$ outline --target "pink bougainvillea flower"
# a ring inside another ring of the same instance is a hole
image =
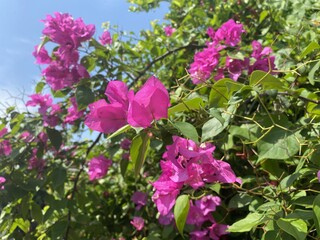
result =
[[[33,53],[32,53],[33,55],[36,59],[36,63],[39,64],[50,64],[52,60],[44,46],[38,51],[38,46],[39,45],[35,46],[35,49]]]
[[[228,21],[221,25],[221,26],[216,32],[213,39],[213,42],[217,43],[220,42],[224,42],[226,45],[231,46],[236,46],[241,40],[241,35],[246,31],[243,29],[243,25],[239,23],[236,23],[233,19],[229,19]]]
[[[127,138],[125,138],[125,139],[121,141],[120,146],[123,150],[129,150],[131,145],[131,140]]]
[[[199,84],[205,82],[210,76],[215,67],[218,65],[220,56],[219,51],[214,45],[210,45],[210,46],[195,54],[194,58],[194,62],[190,65],[190,69],[188,70],[191,76],[192,82],[195,84]]]
[[[164,27],[164,29],[166,36],[171,37],[169,36],[173,36],[171,35],[177,30],[169,25],[168,25]]]
[[[248,69],[249,64],[249,60],[250,59],[246,58],[243,60],[237,59],[233,59],[229,57],[227,57],[226,60],[226,64],[225,66],[228,71],[230,75],[230,78],[236,81],[237,81],[240,76],[241,75],[243,70]]]
[[[124,109],[126,109],[127,110],[129,106],[129,102],[130,102],[134,95],[134,94],[133,90],[128,90],[128,88],[126,84],[124,82],[120,81],[110,81],[106,89],[105,94],[108,98],[108,99],[111,104],[116,103],[118,103],[122,105]]]
[[[39,113],[43,115],[46,114],[47,111],[52,105],[53,100],[52,99],[50,95],[51,94],[40,95],[42,94],[33,94],[28,97],[32,98],[26,104],[26,106],[38,106],[39,104],[40,108],[38,110]]]
[[[10,156],[9,155],[11,154],[12,150],[11,145],[9,141],[10,140],[4,140],[0,142],[0,155]]]
[[[71,101],[72,106],[68,108],[68,113],[65,118],[64,123],[67,123],[72,124],[78,119],[82,117],[84,113],[84,110],[80,111],[78,111],[78,106],[75,97],[71,97],[73,98],[70,98],[70,103]]]
[[[4,188],[3,184],[6,182],[6,178],[5,178],[1,176],[0,177],[0,190],[4,190]]]
[[[136,94],[132,100],[128,112],[128,123],[132,126],[137,127],[141,127],[145,128],[150,126],[153,120],[157,120],[168,117],[168,108],[170,105],[169,94],[165,87],[160,80],[153,76],[152,75],[142,87]]]
[[[2,138],[6,133],[7,135],[8,131],[6,127],[4,127],[4,128],[0,130],[0,138]]]
[[[210,219],[209,217],[204,215],[204,213],[201,209],[196,206],[193,205],[192,200],[190,203],[190,206],[187,218],[186,223],[192,225],[200,226],[206,221]]]
[[[208,36],[213,40],[214,40],[215,32],[213,28],[212,27],[208,27],[207,32]]]
[[[250,75],[253,71],[257,70],[260,70],[266,72],[270,72],[271,74],[275,74],[274,70],[276,69],[275,64],[275,57],[273,56],[269,56],[271,57],[264,57],[266,58],[255,60],[257,61],[253,63],[255,64],[249,66],[249,70],[248,72]]]
[[[109,31],[104,31],[101,37],[99,37],[100,43],[103,45],[108,45],[106,44],[111,45],[112,43],[112,39],[111,35]]]
[[[163,155],[164,160],[160,162],[162,172],[158,180],[157,180],[152,184],[155,189],[152,199],[161,215],[167,215],[173,206],[181,188],[185,185],[197,189],[207,183],[219,182],[222,183],[229,183],[240,182],[240,180],[236,177],[229,164],[223,161],[214,159],[212,154],[215,148],[216,147],[209,143],[204,143],[199,146],[195,142],[177,136],[173,136],[173,144],[166,147],[167,151]],[[218,199],[209,197],[209,199],[203,203],[199,202],[199,211],[207,213],[213,210],[218,203]],[[205,211],[201,209],[206,207],[209,209]]]
[[[105,133],[110,133],[115,131],[127,124],[127,113],[129,105],[129,98],[133,98],[133,91],[128,91],[126,84],[120,81],[111,81],[108,85],[105,94],[107,96],[110,103],[108,103],[103,99],[97,101],[89,105],[90,112],[87,116],[85,120],[85,124],[91,129],[97,131]]]
[[[136,192],[132,195],[131,199],[136,205],[136,210],[140,210],[141,208],[142,207],[146,205],[148,196],[147,194],[143,192],[138,191]]]
[[[210,240],[209,236],[207,236],[208,232],[208,230],[197,230],[190,232],[191,240]]]
[[[205,216],[209,214],[208,213],[215,211],[217,206],[219,206],[221,203],[221,199],[217,196],[208,195],[203,197],[199,200],[196,200],[195,205],[202,211]]]
[[[320,169],[317,173],[317,177],[319,182],[320,182]]]
[[[171,211],[166,215],[160,215],[159,218],[159,223],[162,225],[170,225],[174,219],[174,215]]]
[[[261,59],[263,57],[268,56],[272,53],[272,49],[269,47],[262,48],[262,44],[259,41],[253,40],[252,43],[253,52],[252,52],[251,56],[256,59]]]
[[[64,65],[56,61],[53,61],[47,68],[42,71],[42,75],[45,77],[47,82],[53,90],[57,90],[64,89],[63,88],[72,86],[74,84],[79,82],[81,78],[86,78],[90,77],[88,72],[87,71],[82,65],[78,64],[71,67],[67,67]]]
[[[144,219],[140,217],[135,216],[134,218],[133,216],[133,220],[129,222],[136,228],[137,231],[141,231],[143,229],[144,225]]]
[[[32,150],[32,155],[30,159],[28,161],[28,169],[30,170],[34,169],[38,171],[38,172],[42,172],[46,164],[45,160],[43,159],[38,158],[37,155],[37,150],[36,148]]]
[[[33,136],[29,133],[31,132],[25,131],[18,137],[20,138],[25,142],[30,142],[33,140]]]
[[[89,170],[88,172],[89,176],[89,180],[91,181],[102,178],[106,175],[109,168],[112,164],[112,161],[106,158],[102,155],[95,157],[89,161],[88,166]]]
[[[85,125],[91,129],[100,132],[107,133],[111,133],[117,130],[123,126],[127,124],[127,115],[126,111],[120,103],[109,104],[103,99],[102,99],[89,105],[90,112],[87,116],[85,120]]]
[[[257,70],[261,70],[266,72],[270,72],[271,74],[275,74],[274,70],[276,69],[275,64],[275,57],[269,55],[272,53],[272,49],[269,47],[262,48],[262,46],[260,42],[254,40],[252,43],[253,52],[252,52],[251,56],[257,60],[253,63],[253,64],[249,66],[249,70],[248,72],[250,75],[253,71]]]
[[[81,18],[74,20],[70,14],[64,13],[55,12],[53,18],[51,15],[47,15],[46,19],[42,20],[45,24],[45,28],[43,29],[42,33],[50,38],[50,40],[61,45],[64,48],[75,49],[79,47],[81,42],[89,40],[93,35],[95,31],[95,27],[93,24],[85,25]]]
[[[208,226],[209,234],[210,239],[214,240],[218,240],[221,239],[220,237],[229,233],[227,231],[228,225],[221,224],[215,223],[213,223],[209,228]]]

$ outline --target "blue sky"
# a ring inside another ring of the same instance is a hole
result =
[[[32,54],[34,48],[40,41],[43,24],[40,20],[45,18],[47,14],[52,14],[57,11],[70,13],[75,18],[81,17],[86,24],[96,24],[96,38],[102,32],[101,23],[108,21],[113,25],[118,25],[121,30],[137,32],[142,29],[149,29],[151,20],[157,19],[162,20],[167,10],[167,5],[163,5],[160,9],[146,13],[132,13],[128,11],[130,5],[124,0],[45,0],[4,0],[0,2],[0,27],[1,31],[0,44],[0,104],[13,104],[13,99],[9,97],[8,91],[11,95],[21,97],[23,91],[27,95],[31,94],[36,81],[40,79],[40,70],[39,66],[35,64]]]

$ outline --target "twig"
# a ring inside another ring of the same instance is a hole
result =
[[[84,171],[85,161],[86,163],[86,158],[82,161],[80,169],[74,181],[73,189],[72,190],[70,200],[73,200],[74,197],[77,189],[77,185],[80,178],[81,173]],[[69,208],[68,212],[67,221],[67,228],[66,230],[64,239],[67,240],[70,228],[71,216],[71,211]],[[100,133],[95,140],[89,147],[86,152],[86,157],[87,157],[93,148],[99,141],[102,135],[102,133]]]
[[[204,45],[198,45],[191,43],[189,44],[184,46],[178,47],[168,51],[164,54],[156,58],[152,61],[139,73],[137,77],[136,76],[130,84],[129,87],[131,87],[147,72],[153,65],[159,61],[163,60],[163,59],[172,54],[181,50],[189,48],[200,49],[198,48],[203,48],[206,46]]]

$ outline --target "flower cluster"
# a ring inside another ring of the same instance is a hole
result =
[[[28,169],[30,170],[34,169],[38,171],[38,172],[42,172],[46,164],[45,160],[41,158],[38,157],[37,154],[38,149],[36,148],[35,147],[32,151],[32,155],[30,159],[28,161]]]
[[[6,178],[1,176],[0,177],[0,190],[4,190],[4,186],[2,185],[6,182]]]
[[[117,130],[128,123],[134,127],[149,127],[153,120],[157,120],[168,117],[168,108],[170,104],[168,93],[163,84],[155,77],[151,77],[134,96],[133,90],[129,90],[126,84],[120,81],[110,81],[104,94],[108,97],[109,103],[102,99],[89,105],[90,113],[86,116],[85,124],[91,129],[99,132],[110,133]]]
[[[95,157],[89,161],[88,165],[89,169],[88,173],[89,175],[89,180],[91,181],[102,178],[107,174],[109,168],[112,164],[112,161],[106,158],[102,155]]]
[[[155,192],[152,197],[152,199],[155,203],[160,214],[164,216],[169,214],[183,186],[189,186],[195,189],[202,187],[206,183],[220,182],[221,183],[230,183],[239,182],[229,164],[223,161],[214,159],[212,154],[215,148],[216,147],[208,143],[202,144],[199,146],[194,142],[174,135],[172,145],[167,146],[166,151],[163,156],[164,160],[160,161],[162,172],[158,180],[152,183],[153,187],[155,188]]]
[[[31,107],[39,106],[38,112],[42,117],[44,122],[44,126],[48,126],[52,127],[56,126],[59,122],[60,118],[59,118],[58,114],[61,113],[61,109],[59,104],[53,104],[53,101],[50,95],[48,94],[43,95],[39,94],[34,94],[30,96],[31,100],[29,100],[26,104],[26,106],[33,106]]]
[[[48,37],[53,42],[59,44],[59,46],[52,57],[49,56],[43,45],[39,50],[37,45],[33,54],[36,58],[36,62],[39,64],[50,64],[47,68],[42,71],[42,75],[45,76],[47,82],[53,90],[59,90],[66,87],[69,87],[76,83],[82,78],[89,77],[89,74],[85,68],[85,67],[78,63],[79,57],[78,49],[81,45],[81,43],[90,39],[93,35],[95,31],[95,26],[91,24],[85,25],[81,18],[74,20],[70,14],[63,14],[56,12],[54,17],[48,15],[44,21],[45,27],[43,31],[44,36]]]
[[[192,236],[191,240],[203,240],[210,239],[219,240],[221,236],[226,234],[227,225],[221,224],[216,223],[211,213],[215,211],[217,206],[221,205],[221,199],[217,196],[208,195],[203,197],[199,200],[196,200],[194,204],[191,200],[190,203],[190,207],[186,222],[187,224],[194,225],[194,230],[189,234]],[[209,227],[203,227],[204,225]]]
[[[138,191],[134,193],[131,198],[132,202],[134,202],[136,206],[136,210],[140,210],[142,207],[146,205],[148,196],[147,194],[143,192]]]
[[[5,140],[3,139],[4,135],[5,135],[9,132],[8,131],[6,127],[1,130],[0,131],[0,156],[2,155],[9,156],[11,154],[12,150],[11,145],[9,141],[10,140]]]
[[[136,216],[134,217],[133,218],[133,219],[130,223],[135,227],[137,231],[141,231],[143,229],[144,225],[144,219],[141,217]]]
[[[99,37],[100,43],[103,45],[108,45],[106,44],[111,45],[112,43],[112,38],[109,31],[104,31],[101,37]]]
[[[167,37],[173,36],[171,35],[177,30],[169,25],[168,25],[164,27],[164,30]]]
[[[207,31],[208,36],[211,38],[211,42],[207,42],[207,47],[201,51],[196,53],[194,57],[194,61],[190,66],[189,71],[193,83],[196,84],[203,83],[211,77],[214,72],[213,79],[218,80],[224,78],[227,73],[231,79],[237,81],[243,71],[247,71],[249,74],[255,70],[271,71],[275,69],[275,63],[274,65],[275,58],[269,55],[272,53],[271,48],[267,47],[262,49],[262,45],[257,41],[252,42],[253,53],[250,55],[253,58],[245,57],[238,59],[227,56],[225,59],[225,64],[222,68],[218,65],[221,57],[221,51],[229,47],[237,47],[239,50],[239,44],[241,40],[241,36],[244,31],[242,24],[235,22],[232,18],[225,23],[215,32],[213,28],[209,27]]]
[[[78,106],[75,97],[71,97],[73,98],[70,98],[71,105],[68,109],[68,113],[65,118],[63,123],[74,124],[75,121],[80,118],[84,115],[84,110],[80,111],[78,111]]]

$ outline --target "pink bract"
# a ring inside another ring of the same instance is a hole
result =
[[[164,27],[164,29],[166,36],[170,37],[176,30],[177,29],[173,28],[169,25],[168,25]]]
[[[109,31],[104,31],[101,37],[99,37],[100,43],[103,45],[107,45],[107,44],[111,45],[112,43],[112,38]]]
[[[4,140],[0,142],[0,155],[10,156],[9,155],[11,154],[12,150],[11,144],[10,144],[9,140]]]
[[[141,231],[143,229],[144,225],[144,219],[140,217],[135,216],[132,221],[129,222],[135,227],[137,231]]]
[[[109,168],[112,164],[112,161],[106,158],[102,155],[95,157],[89,161],[88,166],[89,170],[88,172],[89,176],[89,180],[92,181],[96,179],[98,179],[103,178],[106,174]]]
[[[6,178],[5,178],[1,176],[0,177],[0,190],[4,190],[4,188],[3,184],[6,182]]]
[[[4,127],[4,128],[0,130],[0,138],[2,138],[6,133],[7,135],[8,131],[6,127]]]
[[[221,25],[221,26],[216,32],[214,36],[213,41],[216,43],[223,42],[227,45],[232,46],[236,46],[241,40],[241,35],[246,31],[243,29],[243,25],[239,23],[236,23],[233,19],[229,19],[228,21]]]
[[[50,40],[61,45],[62,48],[75,49],[79,47],[81,42],[89,40],[93,35],[95,31],[95,27],[93,24],[85,25],[81,18],[74,20],[70,14],[64,13],[55,12],[53,18],[51,15],[47,15],[46,19],[42,20],[45,25],[45,27],[42,33],[50,38]]]
[[[131,102],[128,112],[128,123],[132,126],[137,127],[141,127],[145,128],[150,126],[153,120],[158,120],[162,118],[168,118],[168,108],[170,105],[169,95],[165,87],[160,80],[153,76],[152,75],[142,87],[136,94]]]
[[[132,195],[131,199],[136,205],[136,210],[140,210],[142,206],[145,206],[147,202],[148,196],[147,194],[139,191],[136,192]]]
[[[75,97],[71,97],[73,98],[70,98],[70,103],[71,101],[72,106],[68,108],[68,113],[66,117],[65,118],[64,123],[74,124],[75,121],[83,116],[84,112],[84,110],[80,111],[78,111],[78,106]]]
[[[46,51],[45,47],[41,47],[41,48],[38,52],[38,46],[39,45],[35,46],[35,49],[33,53],[32,53],[33,55],[36,59],[36,63],[39,64],[50,64],[52,60],[50,56],[48,54],[47,49]]]

